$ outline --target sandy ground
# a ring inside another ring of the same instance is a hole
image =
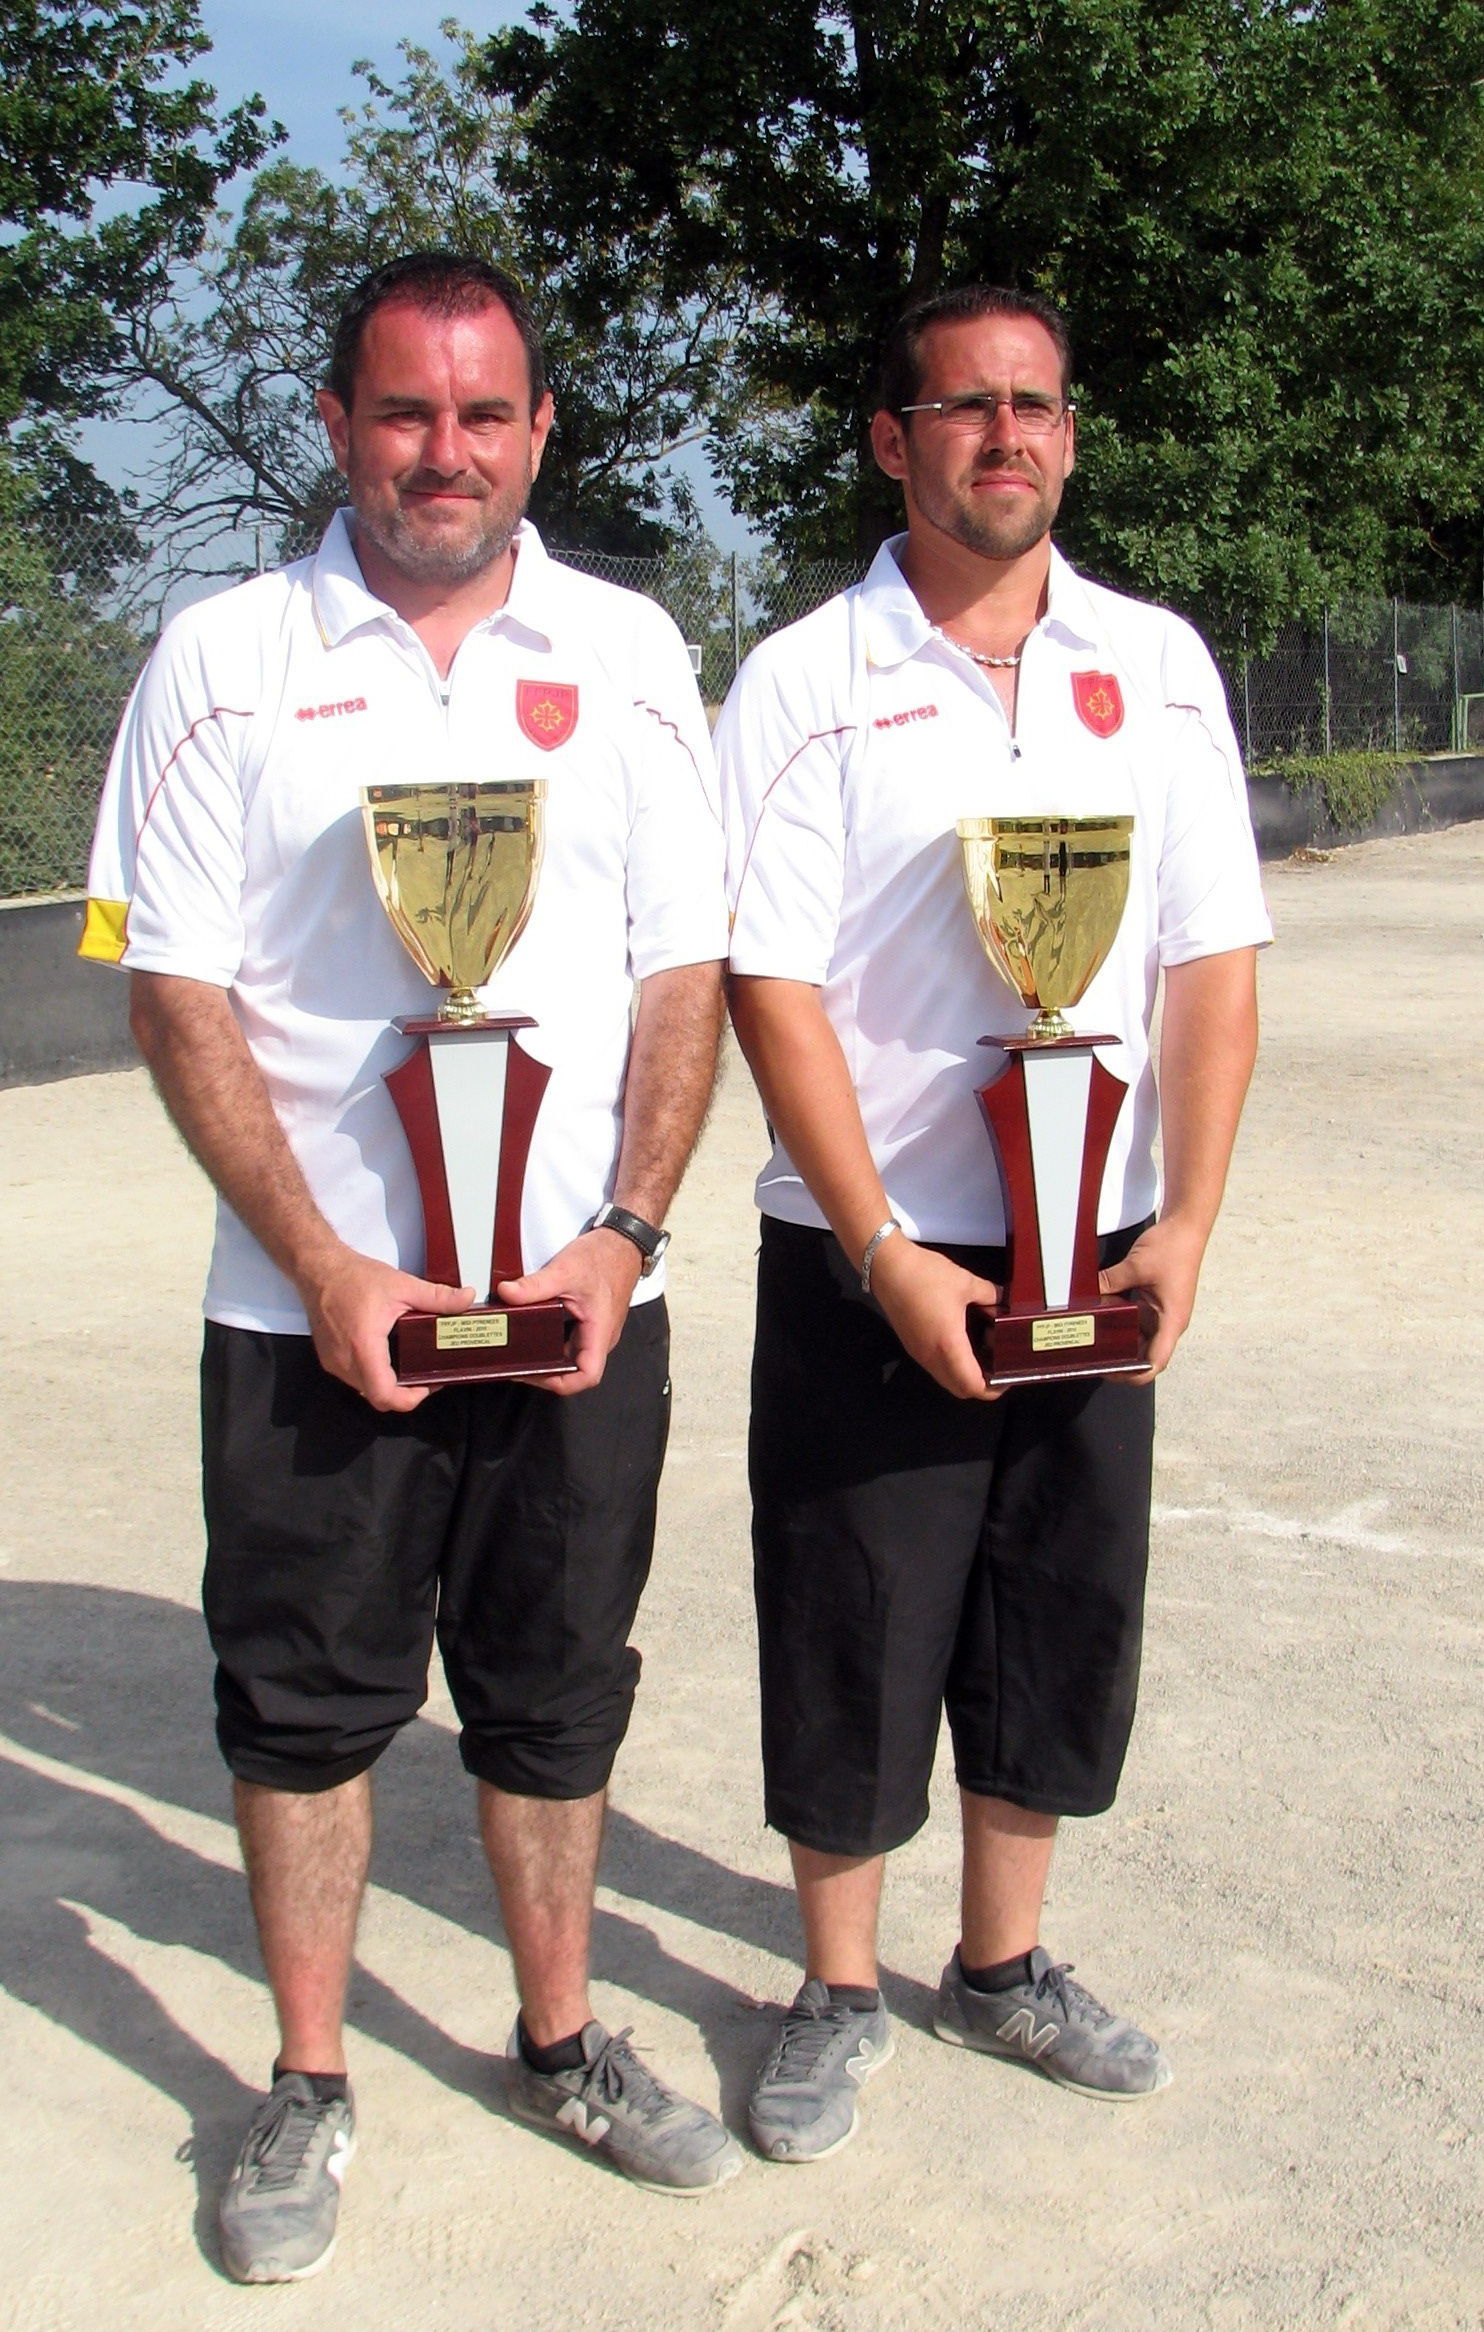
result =
[[[1266,1050],[1195,1327],[1164,1388],[1144,1703],[1119,1808],[1062,1841],[1047,1941],[1167,2041],[1178,2080],[1153,2104],[1110,2109],[940,2046],[928,2029],[932,1988],[955,1934],[953,1789],[942,1767],[930,1826],[893,1865],[883,1947],[899,2057],[868,2095],[856,2144],[812,2170],[762,2165],[698,2204],[656,2198],[506,2118],[499,2067],[514,1997],[441,1688],[381,1768],[378,1847],[351,2010],[363,2138],[330,2274],[304,2286],[245,2293],[220,2275],[213,2203],[272,2044],[208,1714],[209,1663],[198,1615],[193,1371],[209,1200],[138,1072],[0,1094],[6,1486],[0,1530],[0,2042],[10,2073],[0,2132],[0,2325],[210,2332],[251,2325],[543,2332],[569,2327],[928,2332],[928,2328],[1475,2327],[1484,2324],[1484,2091],[1478,1925],[1484,1535],[1478,1520],[1484,1286],[1479,1031],[1484,1015],[1484,828],[1468,827],[1271,872],[1280,945],[1263,964]],[[740,2127],[749,2076],[793,1983],[795,1925],[782,1847],[760,1824],[743,1455],[757,1107],[735,1060],[675,1220],[676,1420],[654,1581],[639,1623],[647,1676],[617,1779],[595,1947],[599,2011]]]

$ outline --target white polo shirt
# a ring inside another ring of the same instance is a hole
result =
[[[902,537],[883,546],[865,580],[756,648],[736,680],[715,733],[727,823],[734,971],[818,985],[854,1082],[868,1140],[894,1212],[913,1235],[942,1242],[1000,1244],[1006,1233],[997,1171],[975,1094],[1003,1062],[980,1038],[1026,1031],[1030,1016],[985,957],[965,896],[957,820],[991,815],[1133,813],[1129,901],[1110,957],[1070,1017],[1075,1027],[1116,1037],[1102,1058],[1132,1088],[1119,1116],[1101,1195],[1100,1230],[1134,1224],[1155,1209],[1157,1101],[1147,1038],[1159,967],[1270,940],[1244,781],[1219,675],[1199,635],[1176,615],[1088,583],[1053,551],[1047,612],[1023,650],[1015,734],[987,673],[933,630],[896,564]],[[787,1221],[823,1226],[824,1218],[780,1145],[756,1184],[760,1208]]]
[[[530,924],[483,993],[490,1009],[535,1015],[521,1042],[552,1069],[529,1157],[521,1223],[526,1267],[539,1268],[613,1195],[634,980],[726,954],[721,818],[706,723],[680,631],[655,603],[551,561],[531,525],[522,524],[508,604],[464,638],[445,683],[412,628],[365,588],[344,512],[334,518],[317,555],[191,606],[168,625],[127,707],[105,786],[91,861],[83,954],[134,969],[201,980],[226,989],[310,1190],[336,1231],[357,1250],[418,1273],[424,1260],[421,1207],[407,1140],[382,1079],[409,1051],[392,1020],[435,1010],[437,995],[396,938],[373,884],[358,795],[365,784],[537,777],[547,780],[545,853]],[[205,1313],[228,1325],[301,1334],[308,1324],[296,1291],[220,1201]],[[661,1293],[661,1272],[638,1284],[637,1300]]]

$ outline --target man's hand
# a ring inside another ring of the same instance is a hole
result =
[[[401,1387],[392,1372],[387,1337],[394,1322],[407,1310],[449,1313],[466,1310],[475,1292],[428,1282],[356,1252],[339,1238],[313,1199],[224,990],[181,977],[134,972],[131,982],[131,1027],[173,1121],[223,1197],[301,1295],[320,1363],[380,1411],[405,1412],[420,1406],[430,1388]]]
[[[1149,1384],[1167,1366],[1192,1315],[1207,1238],[1202,1228],[1169,1214],[1143,1232],[1123,1261],[1099,1273],[1104,1295],[1134,1294],[1139,1304],[1141,1343],[1148,1366],[1142,1375],[1125,1375],[1120,1381],[1129,1385]]]
[[[1002,1388],[991,1388],[970,1341],[966,1314],[971,1306],[995,1307],[1000,1299],[1000,1289],[898,1231],[878,1249],[872,1266],[871,1289],[906,1352],[943,1388],[960,1399],[991,1400],[999,1398]]]
[[[393,1324],[407,1311],[452,1314],[467,1310],[474,1301],[474,1290],[427,1282],[340,1244],[311,1282],[301,1282],[300,1291],[308,1315],[315,1351],[323,1367],[360,1394],[379,1412],[407,1413],[419,1406],[433,1388],[400,1385],[391,1366],[388,1339]]]
[[[892,1210],[867,1144],[853,1084],[835,1031],[822,1005],[819,990],[810,984],[763,977],[733,976],[729,988],[733,1020],[772,1125],[852,1263]],[[960,1399],[996,1399],[970,1341],[967,1318],[970,1308],[997,1306],[1000,1290],[898,1231],[875,1250],[870,1288],[907,1353],[943,1388]]]
[[[714,1080],[723,1009],[720,962],[711,960],[651,974],[641,982],[624,1090],[622,1139],[611,1196],[618,1206],[653,1224],[662,1225],[703,1122]],[[577,1324],[568,1349],[577,1366],[574,1374],[521,1380],[563,1397],[596,1387],[624,1327],[643,1260],[637,1247],[621,1235],[607,1229],[582,1232],[540,1269],[496,1285],[495,1300],[515,1306],[550,1300],[562,1300]]]
[[[495,1285],[495,1301],[512,1307],[549,1300],[562,1300],[578,1325],[569,1351],[578,1364],[574,1374],[522,1380],[560,1396],[571,1396],[596,1386],[624,1327],[643,1259],[632,1242],[609,1229],[581,1233],[538,1271]]]

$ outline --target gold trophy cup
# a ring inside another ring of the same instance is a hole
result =
[[[964,820],[958,826],[967,896],[984,953],[1035,1018],[1023,1037],[981,1039],[1007,1054],[1004,1069],[977,1092],[999,1168],[1007,1222],[1008,1282],[1001,1305],[986,1317],[979,1348],[991,1382],[999,1385],[1140,1370],[1138,1304],[1099,1293],[1097,1209],[1109,1146],[1127,1086],[1107,1070],[1093,1049],[1116,1038],[1075,1032],[1067,1019],[1108,957],[1120,926],[1128,891],[1133,818],[1122,815],[1082,819],[1047,816]]]
[[[396,1021],[414,1049],[385,1079],[411,1147],[422,1202],[426,1243],[425,1277],[454,1286],[474,1286],[481,1300],[460,1315],[405,1313],[392,1330],[392,1361],[401,1383],[434,1384],[571,1372],[565,1341],[569,1318],[561,1302],[502,1308],[491,1301],[495,1283],[522,1275],[521,1202],[531,1139],[550,1070],[523,1050],[516,1032],[536,1025],[530,1015],[484,1013],[476,994],[515,947],[534,906],[543,845],[544,780],[377,785],[362,790],[363,815],[375,886],[398,937],[429,981],[449,992],[434,1016]]]

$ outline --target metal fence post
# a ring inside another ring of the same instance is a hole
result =
[[[1393,650],[1392,655],[1394,715],[1394,751],[1399,757],[1401,750],[1401,735],[1400,680],[1401,676],[1400,653],[1399,598],[1393,597]]]
[[[1323,612],[1323,693],[1324,715],[1324,751],[1327,756],[1333,752],[1330,635],[1330,614],[1326,603]]]
[[[1247,647],[1247,624],[1243,618],[1243,700],[1244,722],[1244,761],[1249,770],[1252,764],[1252,738],[1250,660]]]
[[[741,632],[739,556],[734,548],[730,560],[730,581],[733,648],[733,677],[740,668],[741,660]]]
[[[1459,733],[1459,710],[1462,691],[1459,611],[1456,603],[1450,603],[1453,684],[1450,729],[1452,748],[1455,752],[1461,750],[1462,742]]]

